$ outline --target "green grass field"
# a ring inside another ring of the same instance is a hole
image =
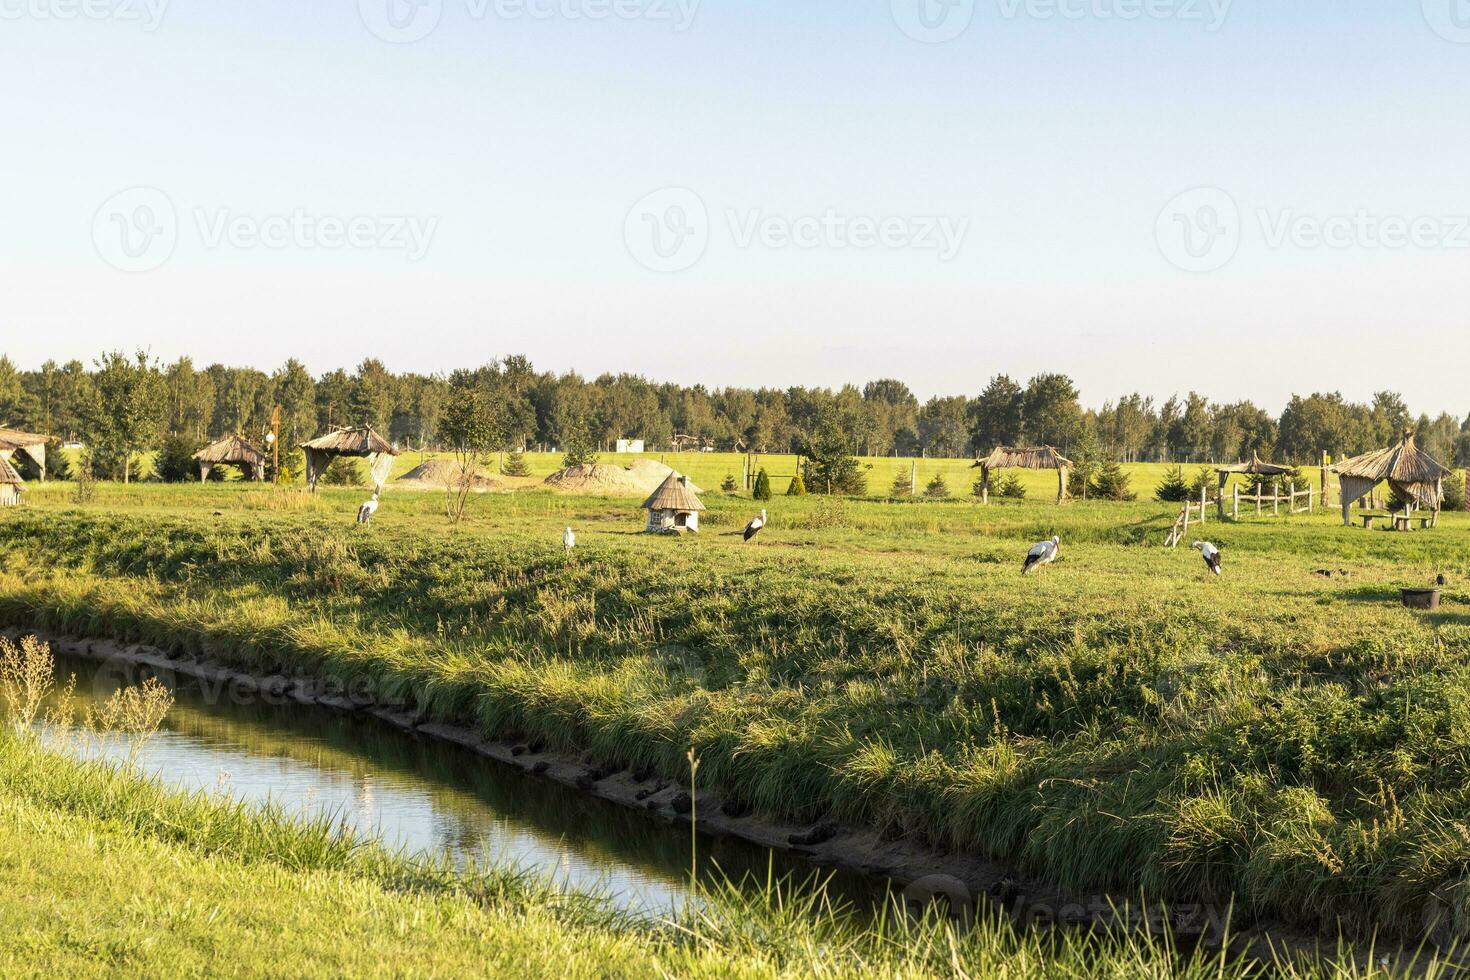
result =
[[[942,475],[953,497],[968,497],[979,475],[971,459],[915,459],[904,457],[859,457],[868,479],[868,496],[887,497],[896,477],[912,478],[916,470],[920,493],[935,475]],[[673,452],[638,454],[599,453],[598,461],[602,464],[627,466],[639,459],[654,459],[680,471],[706,491],[717,491],[727,475],[740,482],[746,457],[736,453]],[[1123,465],[1132,489],[1140,499],[1151,499],[1154,491],[1167,474],[1178,469],[1177,464],[1141,463]],[[767,468],[775,495],[784,495],[801,461],[793,454],[772,454],[755,457],[755,466]],[[1056,472],[1004,471],[994,475],[995,482],[1015,472],[1032,500],[1053,500],[1057,494]],[[563,454],[527,452],[523,456],[531,476],[542,480],[562,467]],[[399,477],[426,460],[441,454],[406,451],[395,459],[391,478]],[[1315,468],[1302,468],[1303,476],[1320,491],[1320,476]],[[140,476],[145,480],[152,472],[152,454],[141,457]],[[1192,482],[1204,464],[1183,464],[1186,478]],[[500,455],[489,458],[484,468],[491,473],[499,472]],[[229,480],[238,480],[238,472],[232,467],[223,467],[220,472]]]
[[[1156,503],[880,502],[777,497],[758,545],[739,544],[751,501],[710,493],[701,537],[676,539],[642,536],[637,502],[531,493],[478,496],[458,529],[444,521],[436,493],[389,493],[373,527],[350,524],[361,490],[326,490],[316,496],[240,485],[104,487],[85,508],[60,484],[34,488],[27,507],[0,512],[0,620],[210,652],[261,670],[289,667],[366,684],[492,734],[530,734],[617,766],[649,766],[678,779],[691,745],[702,758],[701,777],[770,814],[805,820],[829,818],[1001,859],[1074,889],[1143,890],[1153,898],[1234,901],[1244,919],[1418,941],[1426,924],[1470,915],[1470,591],[1469,517],[1447,513],[1437,530],[1404,534],[1346,528],[1329,513],[1205,525],[1225,553],[1226,576],[1208,578],[1195,551],[1159,547],[1177,508]],[[1430,615],[1401,608],[1396,590],[1449,576],[1443,609]],[[1027,546],[1055,532],[1063,538],[1062,560],[1028,579],[1017,574]],[[577,555],[561,555],[560,528],[578,528]]]

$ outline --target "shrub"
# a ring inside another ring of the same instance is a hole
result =
[[[588,466],[595,464],[598,460],[598,455],[592,447],[590,440],[585,433],[578,431],[568,438],[563,459],[563,467]]]
[[[74,475],[75,484],[73,494],[75,502],[79,504],[89,503],[95,496],[96,491],[95,468],[90,448],[83,451]]]
[[[1136,495],[1129,488],[1129,482],[1119,463],[1113,460],[1106,460],[1098,466],[1089,491],[1089,496],[1097,499],[1116,501],[1130,501],[1136,499]]]
[[[510,451],[506,456],[501,467],[501,474],[512,477],[529,477],[529,467],[520,449]]]
[[[890,489],[890,496],[894,498],[905,498],[911,496],[913,486],[911,476],[903,473],[898,473],[895,477]]]
[[[805,455],[808,462],[809,488],[812,492],[861,496],[867,492],[867,477],[863,465],[850,451],[848,439],[834,421],[828,420],[820,426],[816,439],[806,448]]]
[[[191,457],[200,447],[195,441],[183,436],[174,435],[166,438],[154,462],[154,471],[160,480],[166,483],[185,483],[198,479],[199,472],[198,463]]]
[[[727,493],[734,493],[738,492],[738,485],[732,474],[727,474],[721,485],[721,490]]]
[[[793,478],[788,487],[786,493],[787,496],[800,497],[805,496],[807,492],[803,479],[799,471]]]
[[[330,486],[352,486],[361,487],[366,486],[366,479],[357,459],[344,457],[336,457],[320,477],[320,482]]]
[[[1017,500],[1026,498],[1027,491],[1018,473],[1010,472],[1001,483],[997,492],[1000,497]]]
[[[946,498],[950,496],[950,490],[942,474],[936,473],[926,486],[924,492],[924,497],[935,499],[942,498]]]
[[[1454,472],[1443,480],[1444,509],[1455,511],[1464,510],[1466,505],[1466,486],[1463,472]]]
[[[1154,492],[1155,498],[1162,502],[1182,502],[1191,498],[1191,488],[1184,478],[1181,469],[1175,469],[1170,471]]]
[[[763,467],[758,470],[754,484],[753,493],[753,499],[760,501],[769,501],[772,497],[769,477],[766,469]]]

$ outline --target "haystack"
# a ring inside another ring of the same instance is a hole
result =
[[[19,474],[6,458],[0,458],[0,506],[17,506],[20,502],[24,487],[24,482]]]
[[[1005,468],[1023,468],[1033,470],[1057,470],[1059,479],[1058,504],[1066,499],[1068,473],[1073,464],[1051,446],[1030,448],[998,447],[987,457],[976,462],[972,468],[980,468],[982,472],[982,485],[981,498],[983,503],[988,503],[991,471]]]
[[[702,502],[690,488],[688,478],[672,471],[665,480],[642,505],[649,512],[647,530],[656,533],[698,533],[698,514],[706,509]]]
[[[213,468],[218,465],[235,465],[240,467],[244,479],[259,481],[264,479],[267,457],[261,450],[239,435],[230,435],[213,443],[194,453],[192,458],[199,463],[201,481],[207,481]]]
[[[367,458],[374,485],[379,490],[386,481],[392,466],[392,459],[400,452],[368,426],[335,429],[326,435],[300,445],[306,457],[306,473],[308,485],[314,491],[318,479],[337,457]]]
[[[643,496],[655,490],[675,472],[671,468],[654,460],[637,460],[628,468],[613,465],[597,464],[567,467],[546,478],[545,485],[562,492],[577,493],[598,496]],[[689,488],[697,493],[700,489],[691,483]]]
[[[1387,481],[1392,489],[1406,501],[1406,514],[1416,507],[1435,510],[1436,518],[1443,502],[1442,480],[1451,471],[1416,446],[1412,430],[1406,430],[1396,445],[1345,460],[1331,467],[1338,474],[1344,524],[1351,523],[1350,506],[1365,496],[1380,482]]]
[[[394,483],[401,483],[411,487],[440,490],[450,487],[456,488],[460,485],[464,470],[459,461],[443,458],[436,458],[427,460],[397,479]],[[490,491],[500,489],[504,486],[502,482],[477,470],[470,476],[470,488],[474,491]]]
[[[19,452],[31,459],[39,471],[41,482],[45,482],[46,472],[46,460],[45,447],[48,440],[48,436],[11,429],[0,428],[0,461],[9,462],[15,453]]]

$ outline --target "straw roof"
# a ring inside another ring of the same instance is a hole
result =
[[[1402,485],[1433,485],[1452,472],[1416,446],[1412,431],[1406,431],[1400,442],[1393,446],[1358,456],[1341,462],[1332,467],[1333,471],[1342,476],[1376,483],[1385,480]]]
[[[1230,465],[1224,465],[1217,467],[1219,472],[1225,474],[1274,475],[1284,475],[1294,472],[1292,467],[1265,462],[1260,459],[1257,453],[1253,452],[1251,461],[1247,463],[1241,463]]]
[[[44,446],[48,440],[48,436],[5,428],[0,428],[0,450],[8,451],[40,446]]]
[[[1064,457],[1052,446],[1032,448],[997,447],[989,456],[976,462],[972,468],[996,469],[1001,468],[1023,468],[1037,470],[1072,468],[1073,462]]]
[[[0,458],[0,485],[6,485],[23,486],[24,482],[17,471],[7,460]]]
[[[687,485],[687,480],[676,472],[671,472],[664,481],[642,505],[644,509],[655,510],[667,510],[693,512],[702,511],[706,509],[698,497]]]
[[[248,464],[254,466],[263,466],[267,460],[265,454],[241,436],[237,435],[230,435],[207,446],[192,455],[194,460],[212,464]]]
[[[302,444],[300,448],[316,450],[337,455],[366,457],[373,454],[384,453],[395,456],[399,454],[399,450],[395,448],[369,427],[359,427],[339,428],[314,440]]]

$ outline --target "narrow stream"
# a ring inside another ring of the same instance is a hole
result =
[[[227,792],[248,802],[269,800],[305,815],[329,813],[392,846],[469,862],[508,864],[549,875],[570,888],[603,892],[621,909],[648,915],[665,914],[689,900],[689,832],[526,773],[458,746],[407,733],[378,722],[311,706],[209,701],[197,685],[185,682],[174,690],[176,702],[142,756],[142,766],[176,788]],[[741,841],[701,834],[698,840],[700,879],[766,877],[768,870],[803,881],[820,873],[833,897],[869,909],[884,899],[884,885],[858,875],[820,870],[800,860]],[[108,698],[118,685],[89,661],[65,659],[58,662],[59,684],[75,674],[77,713]],[[126,757],[127,746],[114,743],[101,754],[115,760]]]

